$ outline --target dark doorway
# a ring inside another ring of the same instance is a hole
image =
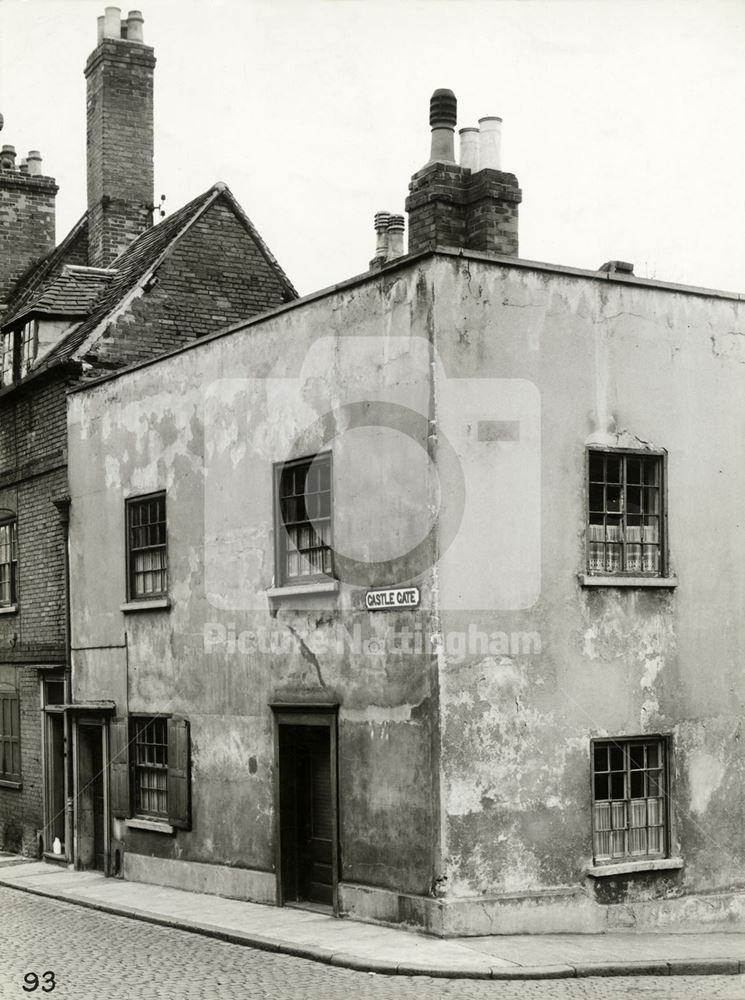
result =
[[[78,728],[78,781],[76,811],[77,815],[77,861],[80,868],[105,871],[105,818],[103,756],[103,728],[99,725],[80,724]]]
[[[60,713],[47,713],[46,718],[46,743],[47,811],[48,819],[45,849],[47,853],[53,853],[54,841],[58,840],[62,854],[64,853],[65,833],[64,747],[64,716]]]
[[[304,902],[334,906],[335,872],[337,846],[335,741],[331,723],[336,720],[325,716],[319,724],[304,724],[299,720],[292,724],[279,724],[279,793],[281,856],[281,894],[283,902]]]

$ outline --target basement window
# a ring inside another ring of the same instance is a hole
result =
[[[275,467],[275,495],[276,499],[275,518],[277,570],[278,582],[283,586],[328,580],[332,575],[331,521],[332,505],[332,465],[330,452]]]
[[[663,454],[590,450],[588,457],[588,507],[587,556],[588,574],[601,576],[658,577],[664,574],[663,533],[664,529]]]
[[[15,516],[3,516],[0,511],[0,608],[13,608],[17,599],[17,532]]]
[[[667,794],[666,741],[662,737],[594,741],[591,748],[593,779],[593,812],[592,817],[595,864],[610,864],[624,860],[658,859],[666,856],[668,837],[666,802]]]
[[[128,601],[145,601],[166,596],[168,587],[166,533],[166,496],[163,492],[142,497],[133,498],[126,500],[127,534],[128,593]]]

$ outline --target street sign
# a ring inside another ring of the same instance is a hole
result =
[[[420,602],[420,592],[418,587],[409,587],[405,588],[391,588],[371,590],[365,594],[365,603],[367,610],[373,611],[378,610],[409,609],[418,607]]]

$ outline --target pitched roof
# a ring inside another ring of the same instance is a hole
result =
[[[134,292],[178,240],[190,227],[210,204],[222,195],[226,197],[285,288],[288,300],[299,297],[297,292],[226,185],[219,182],[137,238],[111,265],[116,274],[83,322],[62,339],[42,363],[46,368],[57,362],[73,358],[86,344],[113,311],[119,308],[129,294]]]
[[[15,323],[27,315],[49,315],[75,317],[86,317],[103,291],[116,275],[115,271],[107,269],[97,269],[65,264],[61,271],[57,274],[44,286],[36,297],[28,297],[21,307],[8,319],[4,325]]]
[[[1,322],[4,327],[29,311],[28,306],[62,271],[66,265],[86,265],[88,261],[88,226],[86,213],[80,218],[60,244],[34,265],[22,276],[7,304],[7,309]]]
[[[219,182],[133,241],[108,269],[87,268],[88,246],[87,214],[83,216],[62,242],[22,279],[10,301],[4,318],[0,322],[3,327],[31,313],[61,314],[75,317],[82,316],[82,321],[70,329],[32,371],[31,377],[65,362],[81,360],[104,329],[109,317],[124,306],[146,282],[171,249],[215,200],[224,197],[279,280],[288,301],[298,298],[298,293],[225,183]]]

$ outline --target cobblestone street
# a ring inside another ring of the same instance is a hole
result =
[[[641,1000],[686,1000],[697,997],[709,1000],[745,1000],[745,976],[591,979],[515,982],[499,982],[379,976],[336,968],[300,959],[260,951],[87,909],[0,887],[0,997],[11,998],[52,993],[54,997],[81,1000],[137,1000],[147,998],[196,1000],[200,998],[307,998],[327,1000],[418,1000],[498,998],[502,1000],[575,1000],[635,997]],[[38,989],[24,992],[24,977],[28,972],[39,975]],[[55,987],[41,977],[48,971],[54,972]]]

